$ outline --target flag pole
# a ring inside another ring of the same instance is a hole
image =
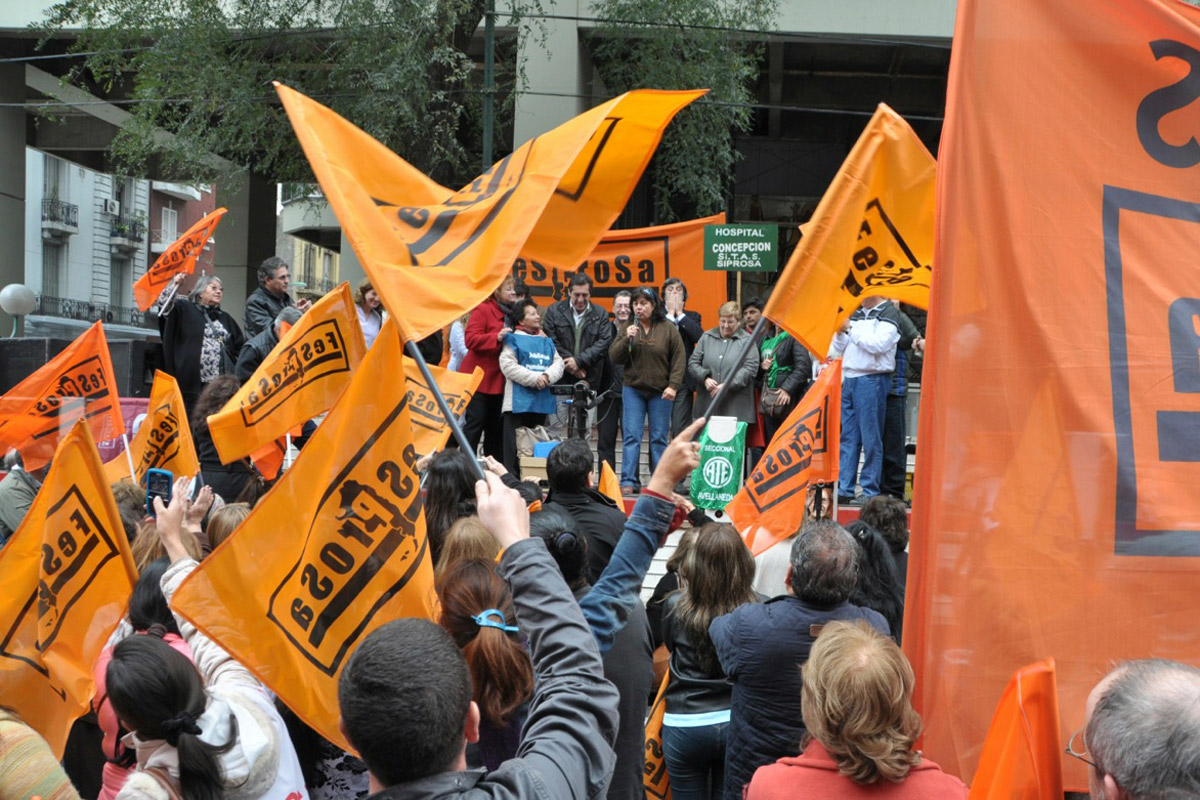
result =
[[[746,361],[752,349],[757,347],[764,337],[766,330],[766,319],[762,318],[737,355],[732,370],[728,373],[732,376]],[[728,392],[730,381],[725,380],[707,408],[705,415],[711,423],[712,418],[717,412],[717,408]]]
[[[127,433],[123,432],[121,437],[125,448],[125,453],[131,477],[135,485],[138,483],[130,451],[130,445]]]
[[[462,451],[469,455],[478,480],[486,480],[483,469],[471,448],[463,430],[457,419],[451,410],[440,388],[436,383],[428,366],[415,341],[410,339],[405,342],[405,350],[407,355],[415,361],[426,383],[429,387],[444,418],[450,427],[455,439]]]

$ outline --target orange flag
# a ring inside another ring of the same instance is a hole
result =
[[[787,330],[813,352],[825,357],[834,334],[867,296],[885,296],[927,309],[932,272],[936,162],[904,119],[881,103],[818,205],[770,297],[763,314]]]
[[[803,522],[807,487],[814,481],[834,483],[838,473],[841,397],[841,360],[837,359],[825,368],[777,432],[742,489],[724,510],[743,535],[752,553],[756,556],[796,532]]]
[[[162,371],[156,371],[145,418],[129,445],[135,472],[134,481],[141,484],[147,470],[153,468],[169,470],[176,475],[196,475],[200,469],[186,411],[178,385],[174,377]],[[108,484],[130,478],[127,455],[123,452],[103,466]]]
[[[12,707],[46,739],[57,756],[61,758],[72,723],[88,710],[94,691],[93,667],[108,638],[123,616],[137,576],[125,532],[88,426],[76,424],[62,441],[45,482],[18,530],[0,551],[0,683],[4,704]]]
[[[670,677],[669,669],[664,676],[653,704],[648,715],[645,730],[645,750],[643,782],[646,796],[652,800],[670,800],[671,796],[669,780],[662,743],[662,729],[665,713],[665,693]]]
[[[547,264],[579,264],[621,212],[668,123],[681,108],[705,92],[642,90],[628,93],[599,106],[530,141],[457,192],[438,185],[367,134],[327,108],[286,87],[275,85],[321,187],[384,304],[396,314],[406,340],[424,338],[482,302],[509,274],[517,256]]]
[[[164,251],[142,277],[134,283],[134,296],[138,309],[145,312],[151,307],[176,274],[193,274],[196,261],[227,209],[222,207],[208,214],[194,225]]]
[[[314,729],[346,750],[350,748],[338,729],[337,677],[359,641],[384,622],[401,617],[431,617],[434,602],[432,561],[427,544],[407,392],[395,377],[402,346],[395,326],[386,324],[343,394],[294,463],[237,530],[182,585],[173,600],[176,609],[253,672]]]
[[[102,323],[96,322],[59,354],[0,398],[0,452],[14,446],[19,449],[27,469],[36,469],[50,460],[61,432],[66,430],[80,417],[86,418],[96,440],[106,440],[122,436],[125,430],[109,351]]]
[[[1054,658],[1040,661],[1018,670],[1009,682],[996,708],[970,792],[969,800],[1059,800],[1063,797],[1062,764],[1063,759],[1059,731],[1059,719]]]
[[[624,513],[626,509],[618,478],[612,468],[607,461],[601,461],[601,473],[598,485],[598,491],[616,502],[617,508]]]
[[[1052,653],[1056,660],[1063,738],[1082,725],[1087,694],[1114,662],[1151,655],[1197,664],[1200,572],[1200,273],[1189,261],[1200,248],[1196,69],[1200,62],[1200,8],[1161,0],[1097,0],[1082,8],[1070,0],[963,0],[958,4],[946,118],[939,155],[937,282],[932,291],[925,366],[903,643],[917,677],[916,701],[926,722],[925,752],[969,783],[979,761],[994,702],[1015,669]],[[1069,757],[1063,770],[1066,791],[1087,791],[1087,768]]]
[[[344,283],[312,306],[287,332],[254,374],[219,413],[207,417],[210,430],[221,459],[227,463],[264,448],[296,426],[329,409],[349,382],[366,349],[348,283]]]
[[[441,449],[446,443],[451,433],[450,429],[435,400],[432,392],[423,378],[415,360],[403,357],[403,369],[408,391],[409,410],[413,428],[413,446],[419,454],[425,455]],[[482,369],[477,367],[471,374],[454,372],[434,365],[428,365],[434,380],[441,390],[454,416],[459,417],[463,414],[483,376]]]
[[[706,225],[726,223],[724,212],[712,216],[665,225],[607,231],[582,261],[574,265],[541,262],[520,257],[513,265],[513,275],[529,285],[531,297],[541,304],[566,299],[571,278],[578,272],[586,273],[594,281],[591,293],[592,301],[609,308],[618,291],[630,291],[639,286],[660,286],[668,278],[680,278],[689,289],[688,308],[701,314],[704,321],[715,325],[720,305],[728,298],[725,271],[704,269],[704,229]]]

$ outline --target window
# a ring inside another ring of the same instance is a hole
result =
[[[43,242],[42,288],[41,294],[53,297],[61,297],[62,277],[62,271],[65,253],[65,246]]]
[[[109,304],[113,306],[120,307],[131,306],[132,284],[132,262],[127,258],[113,257],[111,263],[110,288]]]
[[[48,199],[66,201],[66,189],[62,179],[63,171],[63,162],[58,158],[48,155],[44,155],[44,197]]]
[[[160,242],[167,244],[173,243],[178,237],[178,231],[177,224],[178,218],[177,211],[169,207],[162,207],[161,223]]]

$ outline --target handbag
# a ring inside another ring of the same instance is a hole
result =
[[[774,389],[763,389],[761,393],[759,407],[761,412],[764,416],[775,417],[784,416],[792,406],[791,402],[783,403],[783,389],[778,388]]]

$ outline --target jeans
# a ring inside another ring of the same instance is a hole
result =
[[[843,381],[838,495],[842,497],[853,497],[856,483],[860,485],[864,498],[880,494],[883,453],[883,430],[885,422],[887,396],[892,380],[892,373],[878,373],[857,377],[847,378]],[[864,459],[861,476],[857,474],[860,449]]]
[[[905,488],[907,469],[906,430],[906,395],[888,395],[886,402],[886,412],[883,433],[883,461],[881,485],[881,492],[903,500],[905,496]]]
[[[663,726],[662,733],[663,751],[670,783],[671,793],[674,800],[710,800],[720,797],[723,790],[726,743],[729,723],[723,723],[694,727]]]
[[[668,443],[668,434],[671,421],[672,401],[662,399],[661,393],[647,392],[625,386],[622,391],[623,460],[620,481],[621,485],[639,487],[640,444],[648,416],[650,437],[650,471],[653,472]]]

